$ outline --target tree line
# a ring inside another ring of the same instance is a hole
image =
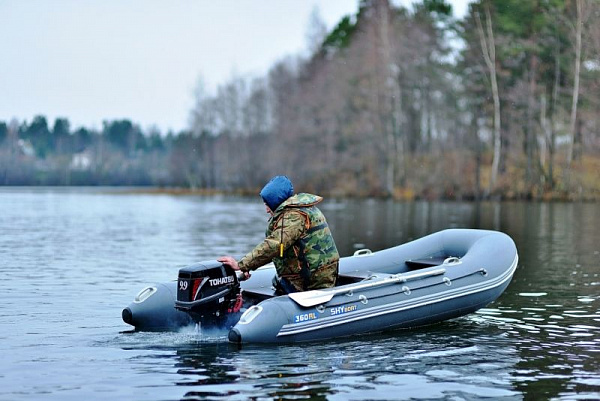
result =
[[[344,18],[329,32],[315,11],[308,26],[309,56],[291,56],[274,64],[264,77],[234,77],[211,93],[199,83],[188,129],[178,133],[144,132],[130,120],[106,121],[101,130],[72,129],[66,119],[58,119],[50,125],[42,115],[29,122],[0,122],[0,185],[144,185],[255,193],[273,174],[287,174],[301,190],[339,196],[380,196],[407,199],[545,198],[600,199],[600,27],[600,2],[596,0],[481,0],[471,3],[464,19],[453,19],[451,6],[443,0],[423,0],[410,10],[391,5],[388,0],[361,0],[357,13]]]

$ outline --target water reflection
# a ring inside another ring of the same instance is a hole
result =
[[[470,398],[529,399],[580,396],[598,397],[600,386],[600,363],[596,357],[600,351],[600,331],[598,245],[591,238],[600,219],[597,205],[582,205],[507,203],[456,204],[450,203],[399,203],[384,201],[342,201],[324,206],[342,254],[349,254],[361,246],[376,250],[399,244],[447,227],[475,227],[505,231],[515,239],[520,251],[520,264],[510,285],[503,296],[488,308],[464,318],[416,331],[396,332],[330,343],[271,347],[245,347],[240,350],[227,344],[225,339],[213,341],[185,339],[172,351],[177,375],[176,384],[185,388],[184,399],[310,398],[315,399],[401,399]],[[212,206],[210,218],[199,216],[195,220],[194,234],[199,242],[210,240],[225,252],[249,248],[262,237],[263,213],[261,205],[243,204],[244,233],[239,231],[227,205]],[[219,227],[223,240],[209,234]]]
[[[565,394],[577,394],[594,393],[596,398],[600,382],[600,361],[595,357],[600,351],[600,327],[596,324],[588,324],[594,319],[600,318],[600,312],[594,304],[599,300],[586,297],[577,298],[574,305],[561,305],[546,302],[547,293],[518,293],[519,306],[501,306],[481,310],[471,319],[496,325],[499,329],[505,331],[519,352],[520,360],[512,374],[518,389],[525,395],[541,397],[546,399]],[[505,296],[503,304],[508,303]]]
[[[128,327],[120,320],[120,311],[144,285],[174,279],[178,267],[226,253],[242,254],[263,238],[266,221],[263,207],[257,199],[154,196],[71,190],[0,191],[0,274],[0,322],[2,326],[0,350],[5,359],[0,399],[135,399],[156,400],[309,398],[314,399],[516,399],[600,399],[600,206],[595,204],[478,203],[399,203],[390,201],[326,200],[323,206],[342,254],[348,255],[358,248],[384,249],[448,227],[499,229],[511,235],[519,248],[520,262],[512,281],[501,298],[477,314],[423,329],[344,339],[336,342],[237,349],[227,343],[225,333],[197,333],[193,328],[176,333],[120,333]]]
[[[166,350],[171,342],[172,358],[163,354],[162,358],[172,359],[177,376],[174,383],[185,388],[184,399],[244,399],[255,398],[284,399],[299,398],[322,399],[418,399],[492,397],[500,399],[521,399],[514,386],[510,373],[521,360],[512,342],[505,332],[488,322],[483,324],[472,319],[460,319],[417,331],[404,331],[368,336],[359,340],[346,339],[337,342],[279,346],[248,346],[241,349],[215,338],[208,340],[179,333],[173,338],[162,338],[163,345],[141,346],[145,339],[132,339],[125,349],[132,350],[149,347],[155,350]],[[155,353],[147,358],[155,359]]]
[[[390,201],[370,200],[365,201],[355,200],[347,200],[325,203],[323,207],[342,255],[348,255],[358,248],[367,247],[374,251],[393,246],[422,237],[433,232],[449,228],[480,228],[506,231],[505,221],[506,217],[502,203],[492,203],[414,202],[406,203]]]

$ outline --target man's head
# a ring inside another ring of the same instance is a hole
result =
[[[293,186],[290,180],[285,176],[275,176],[264,186],[260,193],[261,197],[267,206],[274,212],[283,202],[294,194]]]

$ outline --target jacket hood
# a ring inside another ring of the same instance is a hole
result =
[[[307,193],[299,193],[289,198],[281,204],[278,208],[278,210],[288,207],[307,207],[312,206],[317,204],[324,199],[320,196]]]
[[[293,185],[287,176],[275,176],[264,186],[260,193],[260,195],[263,200],[272,211],[275,211],[280,205],[294,194]]]

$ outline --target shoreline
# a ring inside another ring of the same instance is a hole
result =
[[[395,196],[364,194],[351,194],[317,191],[319,195],[329,198],[340,199],[364,199],[387,200],[402,202],[494,202],[510,202],[517,201],[537,203],[595,203],[600,202],[600,197],[578,195],[563,193],[556,191],[539,195],[501,194],[479,198],[469,194],[461,196],[419,196],[409,191],[397,191]],[[260,188],[249,190],[240,189],[230,190],[199,188],[173,187],[147,186],[68,186],[64,185],[50,186],[31,185],[17,186],[6,186],[0,185],[0,191],[5,192],[22,189],[45,191],[46,190],[58,191],[62,190],[67,191],[76,190],[125,194],[165,195],[180,196],[246,196],[250,197],[255,196],[260,192]]]

